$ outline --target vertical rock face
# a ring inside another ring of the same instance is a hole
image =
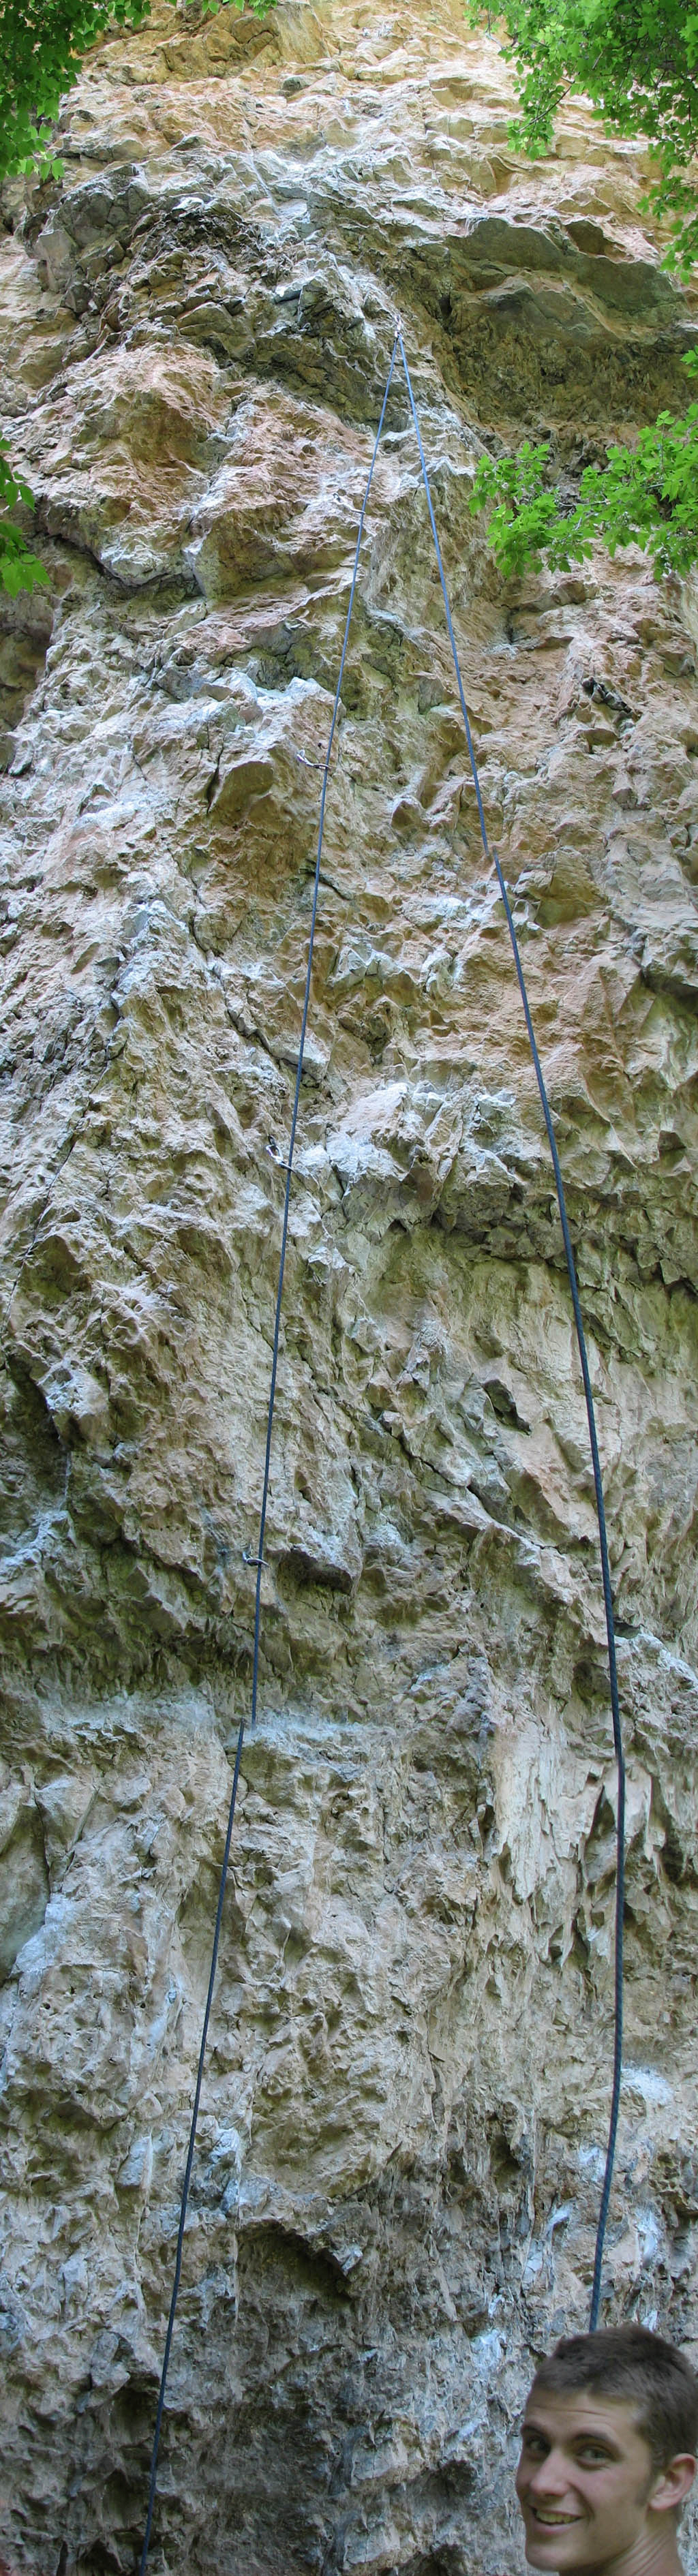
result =
[[[415,385],[492,836],[502,849],[560,1141],[599,1411],[629,1768],[626,2066],[603,2311],[696,2338],[696,1557],[698,986],[694,819],[698,727],[691,599],[654,584],[639,553],[501,589],[467,500],[482,442],[551,430],[566,472],[679,396],[692,315],[641,228],[639,157],[571,109],[555,157],[531,170],[508,149],[506,72],[447,0],[380,15],[284,5],[269,24],[156,9],[147,31],[99,49],[66,108],[61,187],[9,192],[0,334],[6,422],[33,491],[51,593],[6,613],[0,673],[5,694],[1,1625],[4,1693],[0,1858],[5,2213],[2,2442],[9,2552],[21,2576],[131,2569],[139,2541],[235,1733],[249,1700],[256,1548],[282,1204],[323,763],[362,498],[399,305]],[[535,2352],[586,2314],[610,2091],[614,1785],[600,1580],[585,1418],[552,1179],[501,906],[482,851],[405,388],[396,376],[374,479],[329,787],[318,932],[291,1212],[265,1560],[259,1726],[245,1748],[163,2439],[153,2567],[240,2576],[496,2576],[518,2563],[510,2495],[515,2416]]]

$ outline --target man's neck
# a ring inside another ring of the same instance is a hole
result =
[[[585,2571],[585,2576],[686,2576],[678,2550],[676,2527],[672,2517],[658,2516],[651,2518],[661,2526],[658,2530],[647,2527],[631,2550]],[[668,2519],[670,2528],[663,2527]]]

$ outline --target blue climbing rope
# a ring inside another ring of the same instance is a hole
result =
[[[261,1620],[261,1590],[269,1485],[270,1465],[294,1148],[301,1090],[304,1048],[310,997],[328,778],[339,707],[365,518],[397,353],[397,339],[393,350],[360,517],[342,650],[322,779],[317,851],[313,888],[305,988],[287,1166],[277,1290],[262,1495],[257,1553],[250,1728],[256,1724]],[[156,2492],[159,2449],[173,2332],[180,2282],[184,2236],[208,2032],[216,1972],[246,1719],[244,1711],[239,1726],[223,1859],[221,1868],[208,1988],[203,2021],[187,2156],[181,2198],[174,2276],[160,2380],[151,2457],[146,2522],[140,2562],[140,2576],[146,2576]]]
[[[625,1769],[618,1687],[615,1629],[603,1491],[594,1405],[576,1270],[569,1228],[562,1173],[547,1092],[534,1031],[520,953],[503,872],[497,852],[489,846],[476,761],[415,402],[401,332],[397,336],[415,430],[478,809],[484,856],[494,864],[508,928],[552,1161],[584,1388],[598,1525],[606,1630],[613,1736],[617,1771],[616,1882],[614,1951],[614,2038],[611,2104],[606,2159],[596,2239],[590,2313],[590,2332],[597,2327],[601,2290],[603,2252],[616,2147],[622,2068],[623,2006],[623,1935],[625,1880]]]
[[[257,1556],[244,1558],[256,1567],[253,1657],[249,1725],[254,1728],[257,1710],[261,1621],[261,1591],[293,1160],[303,1072],[303,1060],[310,999],[329,768],[336,729],[366,513],[397,355],[401,358],[417,443],[477,804],[484,855],[494,866],[507,922],[552,1159],[585,1394],[597,1512],[606,1623],[613,1730],[618,1775],[614,2053],[612,2099],[607,2153],[595,2252],[590,2321],[592,2331],[598,2319],[604,2241],[615,2153],[622,2063],[623,1921],[625,1837],[624,1818],[625,1777],[617,1679],[614,1620],[602,1485],[591,1380],[560,1163],[507,890],[497,852],[489,846],[479,780],[415,401],[400,328],[396,332],[359,523],[342,649],[322,779],[317,849],[312,898],[306,976],[286,1174]],[[159,2451],[172,2342],[180,2284],[184,2238],[208,2034],[216,1974],[246,1720],[244,1711],[239,1726],[186,2160],[181,2196],[174,2274],[153,2434],[146,2519],[139,2576],[146,2576],[156,2494]]]

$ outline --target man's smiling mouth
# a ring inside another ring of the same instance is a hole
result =
[[[549,2511],[532,2505],[531,2509],[534,2520],[545,2528],[555,2528],[573,2526],[578,2520],[580,2516]]]

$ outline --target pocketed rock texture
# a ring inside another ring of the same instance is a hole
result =
[[[3,2542],[18,2576],[130,2574],[138,2553],[236,1729],[249,1704],[257,1539],[283,1195],[324,759],[358,523],[399,306],[420,415],[491,834],[503,854],[559,1139],[588,1332],[605,1482],[629,1771],[626,2059],[602,2313],[659,2322],[697,2356],[696,1929],[698,1119],[695,602],[632,553],[502,588],[468,499],[477,455],[549,430],[569,490],[582,462],[683,396],[696,307],[667,277],[639,210],[645,165],[571,105],[554,156],[530,168],[509,149],[507,70],[455,8],[281,5],[271,21],[175,14],[158,0],[148,29],[98,48],[63,113],[63,181],[7,188],[0,340],[6,430],[35,497],[34,533],[51,589],[4,609],[3,1433],[1,1854],[4,2214],[2,2425]],[[484,861],[404,380],[395,373],[374,477],[329,785],[314,977],[294,1170],[265,1557],[258,1727],[245,1746],[171,2365],[151,2566],[174,2576],[502,2576],[523,2563],[511,2492],[517,2412],[535,2353],[586,2316],[610,2093],[615,1794],[602,1605],[586,1421],[548,1152],[494,869]]]

